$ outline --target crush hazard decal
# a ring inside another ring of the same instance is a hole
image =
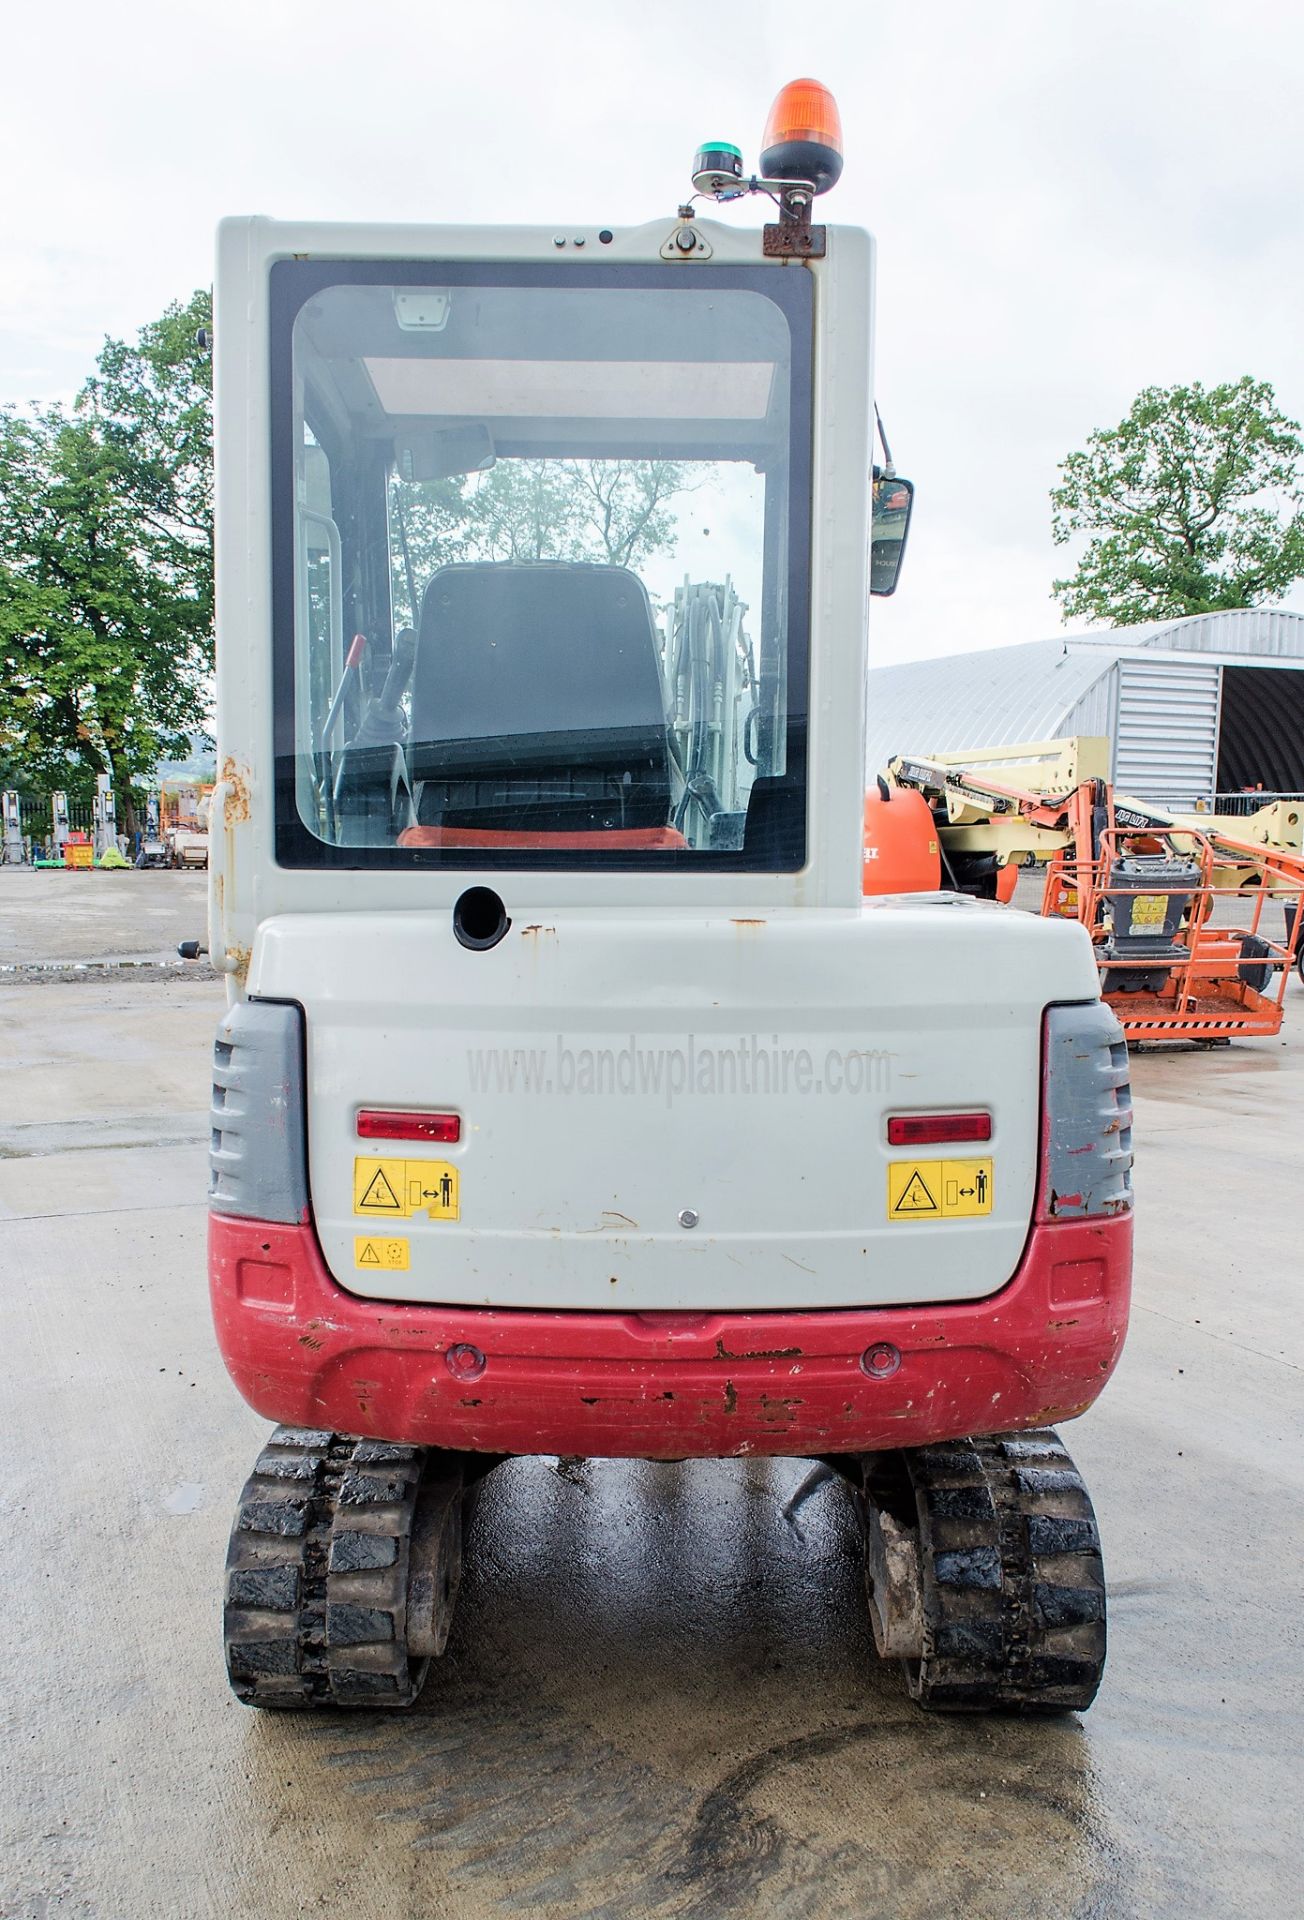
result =
[[[887,1213],[889,1221],[929,1220],[981,1216],[992,1212],[993,1162],[989,1160],[903,1161],[888,1165]]]
[[[457,1220],[460,1214],[459,1171],[455,1165],[440,1161],[356,1158],[354,1164],[353,1213],[378,1221],[407,1219],[422,1213],[435,1220]]]

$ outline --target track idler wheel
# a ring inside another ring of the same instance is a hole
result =
[[[1098,1531],[1086,1488],[1056,1433],[1046,1429],[938,1444],[864,1459],[866,1571],[871,1619],[879,1655],[902,1660],[911,1696],[924,1708],[942,1711],[1062,1712],[1090,1707],[1101,1681],[1106,1651],[1105,1587]]]
[[[418,1697],[431,1659],[444,1651],[461,1573],[461,1524],[465,1479],[461,1456],[327,1432],[279,1427],[271,1434],[240,1497],[227,1556],[224,1629],[228,1675],[235,1694],[248,1705],[280,1709],[405,1707]]]

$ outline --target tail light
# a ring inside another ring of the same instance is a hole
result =
[[[992,1137],[992,1121],[989,1111],[968,1113],[942,1113],[890,1116],[887,1122],[887,1136],[890,1146],[909,1146],[990,1141]]]
[[[1048,1008],[1043,1027],[1042,1161],[1038,1219],[1078,1219],[1116,1215],[1132,1208],[1132,1106],[1127,1048],[1119,1021],[1102,1001]]]
[[[356,1130],[360,1138],[455,1143],[460,1139],[460,1115],[447,1112],[421,1112],[402,1110],[360,1110],[357,1115]]]

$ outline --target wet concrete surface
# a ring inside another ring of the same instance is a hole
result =
[[[12,976],[39,978],[80,966],[173,967],[178,941],[195,938],[206,943],[207,875],[204,871],[5,868],[0,868],[0,983]]]
[[[1286,1039],[1135,1061],[1140,1156],[1136,1311],[1122,1366],[1096,1409],[1064,1431],[1096,1500],[1111,1578],[1111,1654],[1102,1693],[1089,1715],[1047,1722],[926,1719],[871,1653],[852,1510],[839,1484],[802,1461],[644,1464],[534,1460],[498,1470],[477,1512],[452,1646],[409,1716],[260,1717],[227,1694],[218,1644],[221,1565],[233,1501],[266,1430],[227,1383],[209,1331],[204,1282],[204,1127],[209,1045],[222,994],[212,981],[91,975],[75,983],[0,986],[0,1353],[0,1428],[8,1443],[0,1489],[0,1913],[13,1918],[300,1915],[685,1917],[1234,1915],[1300,1912],[1304,1655],[1299,1627],[1304,1536],[1304,1337],[1299,1310],[1304,1214],[1304,990],[1292,981]]]

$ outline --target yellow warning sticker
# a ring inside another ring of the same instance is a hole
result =
[[[889,1166],[889,1215],[894,1218],[942,1217],[939,1175],[940,1163],[926,1163],[921,1166],[904,1164]]]
[[[399,1220],[423,1213],[435,1220],[458,1220],[460,1212],[459,1171],[453,1164],[443,1161],[354,1158],[353,1212],[373,1218]]]
[[[906,1161],[891,1163],[888,1168],[887,1214],[890,1221],[941,1219],[986,1215],[992,1211],[993,1161],[989,1159],[966,1161],[953,1160],[920,1162]]]
[[[406,1180],[406,1163],[402,1161],[373,1161],[355,1158],[354,1189],[354,1212],[387,1215],[406,1219],[408,1210],[405,1204]]]
[[[380,1271],[407,1271],[410,1267],[410,1242],[405,1239],[377,1235],[373,1237],[354,1237],[355,1266],[360,1269],[370,1269]]]
[[[1167,917],[1170,896],[1153,894],[1138,894],[1133,897],[1131,905],[1131,925],[1134,930],[1138,928],[1163,928]]]

